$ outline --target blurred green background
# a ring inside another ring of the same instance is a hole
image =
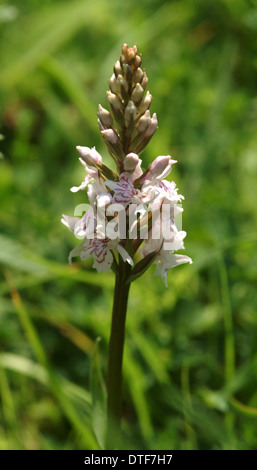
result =
[[[1,106],[0,215],[0,401],[0,449],[97,449],[93,428],[101,431],[101,414],[96,413],[101,379],[99,370],[105,378],[114,280],[111,272],[100,274],[91,269],[92,262],[67,264],[68,254],[77,241],[60,222],[61,213],[72,215],[76,205],[87,201],[84,193],[70,193],[69,187],[80,184],[85,174],[78,160],[75,145],[95,146],[109,164],[109,158],[97,127],[96,111],[99,103],[106,107],[105,93],[113,64],[118,59],[122,43],[138,44],[149,79],[149,90],[153,96],[151,111],[158,113],[159,129],[142,157],[145,166],[156,156],[169,154],[179,161],[171,174],[184,197],[183,229],[187,231],[185,254],[193,258],[193,266],[183,265],[169,272],[167,290],[160,279],[154,277],[154,267],[131,286],[124,363],[124,449],[257,449],[257,253],[256,249],[257,233],[256,179],[257,175],[256,91],[257,75],[257,3],[253,0],[117,1],[12,0],[0,3],[1,68],[0,79]]]

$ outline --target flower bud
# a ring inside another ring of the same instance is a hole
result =
[[[132,50],[135,55],[138,53],[138,49],[137,45],[135,45],[131,48],[128,47],[128,44],[124,43],[122,47],[122,52],[126,57]]]
[[[151,123],[151,118],[149,110],[148,109],[145,113],[139,120],[136,127],[137,131],[141,134],[145,132]]]
[[[129,48],[127,44],[124,44],[122,48],[122,53],[120,59],[120,61],[123,65],[124,63],[133,64],[133,65],[136,69],[139,65],[136,65],[137,63],[139,64],[141,57],[137,56],[138,50],[137,46],[135,45],[131,48]]]
[[[133,64],[135,68],[137,68],[141,66],[142,60],[140,56],[136,55],[134,62],[134,64]]]
[[[102,131],[101,132],[101,133],[108,148],[112,156],[116,162],[124,159],[125,155],[118,136],[114,130],[112,129],[107,129]],[[103,168],[104,167],[101,167],[101,172]],[[110,172],[109,168],[108,171]]]
[[[145,138],[153,137],[152,136],[157,128],[158,123],[156,113],[154,113],[152,117],[151,122],[145,133]]]
[[[121,66],[125,63],[126,63],[126,58],[124,54],[121,54],[120,58],[120,62]]]
[[[122,74],[122,70],[121,65],[119,59],[114,65],[114,72],[116,77],[120,74]]]
[[[125,55],[128,48],[128,44],[126,43],[125,42],[122,46],[122,53]]]
[[[152,95],[151,95],[148,90],[145,96],[142,100],[139,107],[138,108],[138,114],[140,115],[144,114],[146,110],[148,110],[151,104],[152,99]]]
[[[134,50],[133,49],[129,49],[131,50],[129,51],[126,58],[128,63],[131,64],[133,62],[134,62],[136,55]]]
[[[144,73],[140,67],[134,72],[134,82],[137,83],[141,83],[142,80],[144,76]]]
[[[123,108],[122,104],[119,98],[114,94],[108,91],[107,92],[107,99],[112,107],[116,110],[122,110]]]
[[[118,75],[117,80],[118,89],[119,89],[123,98],[126,98],[129,86],[127,81],[122,75]]]
[[[96,151],[94,147],[92,149],[88,147],[78,146],[76,148],[78,151],[80,155],[82,160],[89,166],[102,164],[102,158],[100,154]]]
[[[109,87],[112,93],[117,94],[119,90],[119,88],[115,74],[113,74],[110,79],[108,83],[109,85]]]
[[[143,78],[141,84],[142,88],[145,90],[148,83],[148,77],[147,77],[145,72],[144,71]]]
[[[134,153],[129,153],[125,158],[123,163],[124,165],[124,170],[127,171],[134,171],[137,165],[138,165],[139,159],[138,155]]]
[[[113,120],[111,115],[108,110],[107,110],[104,108],[99,104],[97,114],[98,117],[103,126],[104,126],[107,128],[111,128],[113,124]]]
[[[108,129],[101,131],[101,133],[104,139],[105,140],[109,143],[113,144],[117,144],[118,142],[118,137],[116,133],[113,129]]]
[[[134,103],[130,100],[127,105],[124,112],[124,116],[126,123],[129,123],[132,118],[134,121],[135,114],[136,116],[137,109]]]
[[[139,103],[142,99],[144,94],[144,90],[140,84],[138,83],[137,83],[132,93],[131,97],[133,101],[135,104]]]
[[[100,130],[100,131],[105,130],[106,127],[104,126],[103,125],[99,118],[98,117],[97,124],[98,122],[98,126]]]
[[[173,161],[169,155],[167,156],[158,156],[152,163],[149,170],[152,175],[157,178],[162,177],[162,178],[166,177],[169,173],[171,169],[172,164],[176,162],[174,159]]]
[[[124,75],[126,78],[129,84],[130,83],[132,82],[133,74],[131,66],[127,64],[123,64],[122,67],[124,74]]]

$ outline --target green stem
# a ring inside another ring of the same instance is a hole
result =
[[[110,450],[119,448],[119,444],[121,436],[121,422],[122,400],[122,367],[123,351],[125,335],[125,326],[127,306],[130,284],[126,282],[131,267],[120,259],[119,270],[116,276],[113,307],[111,332],[109,346],[108,370],[107,389],[108,393],[107,398],[107,425],[106,448]]]

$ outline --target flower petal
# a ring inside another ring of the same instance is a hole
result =
[[[74,233],[74,229],[75,225],[81,220],[77,217],[64,215],[63,213],[61,220],[61,221],[65,226],[69,228],[70,231]]]
[[[85,240],[82,242],[74,248],[73,248],[69,254],[69,264],[72,265],[72,258],[76,256],[80,256],[80,255],[83,251],[85,248]]]

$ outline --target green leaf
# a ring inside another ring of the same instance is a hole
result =
[[[29,286],[55,278],[61,277],[68,278],[98,286],[107,287],[111,288],[109,276],[100,276],[95,272],[89,272],[85,270],[79,270],[75,267],[71,267],[67,264],[63,265],[54,261],[41,257],[19,243],[4,235],[0,235],[0,264],[14,268],[25,273],[34,275],[29,279],[23,277],[23,281],[20,278],[20,283],[17,287],[23,286],[23,282],[24,280],[24,286],[28,285]],[[1,285],[4,291],[6,290],[5,286]]]
[[[105,439],[106,431],[106,397],[107,397],[105,384],[101,368],[100,351],[100,343],[101,339],[99,336],[96,341],[95,349],[92,358],[90,374],[90,389],[92,397],[92,424],[95,435],[98,442],[102,449],[104,448]]]
[[[251,407],[246,405],[242,403],[238,400],[233,397],[229,400],[229,402],[233,409],[245,416],[255,418],[256,420],[257,416],[257,408]]]
[[[21,324],[27,337],[29,343],[34,354],[38,361],[46,372],[49,385],[53,393],[56,397],[61,406],[64,413],[78,435],[83,439],[83,443],[86,448],[91,449],[99,448],[90,428],[85,425],[70,399],[66,396],[61,385],[61,383],[52,369],[42,342],[37,330],[27,309],[13,283],[12,278],[8,274],[10,287],[13,303],[15,307]]]
[[[158,254],[159,252],[158,250],[157,252],[153,252],[149,254],[144,258],[138,262],[132,270],[129,277],[128,276],[127,283],[128,283],[132,282],[143,274],[153,262]]]
[[[82,85],[73,71],[64,66],[60,60],[59,62],[56,58],[48,57],[42,62],[41,66],[42,70],[46,72],[50,77],[54,79],[57,83],[67,95],[74,104],[81,114],[85,120],[88,127],[92,129],[95,132],[97,129],[95,122],[96,122],[96,110],[94,105],[90,98],[89,93]]]
[[[228,410],[228,402],[224,392],[220,391],[215,391],[205,388],[201,388],[203,389],[199,390],[199,394],[207,405],[211,408],[217,409],[219,411],[225,414]]]
[[[28,377],[38,382],[47,386],[49,383],[47,371],[40,364],[22,356],[10,353],[0,353],[0,364],[4,369],[13,371],[17,373]],[[63,390],[66,395],[74,400],[78,401],[87,407],[88,411],[92,401],[90,393],[86,390],[64,378],[65,377],[60,377],[59,379]]]
[[[36,11],[32,14],[24,18],[19,19],[19,23],[14,22],[7,31],[3,39],[6,47],[5,55],[7,63],[3,66],[0,80],[4,87],[11,88],[17,85],[25,76],[33,71],[48,55],[52,54],[67,42],[81,29],[86,25],[89,27],[92,23],[95,27],[100,26],[108,13],[103,1],[98,2],[98,8],[96,8],[94,3],[90,2],[85,3],[84,0],[77,0],[72,2],[61,2],[57,4],[47,5],[47,7]],[[12,60],[8,59],[12,56]]]
[[[153,430],[149,408],[146,396],[146,382],[144,374],[138,361],[134,359],[133,355],[132,355],[127,348],[124,358],[124,375],[134,404],[138,419],[139,426],[144,437],[147,441],[153,434]]]

